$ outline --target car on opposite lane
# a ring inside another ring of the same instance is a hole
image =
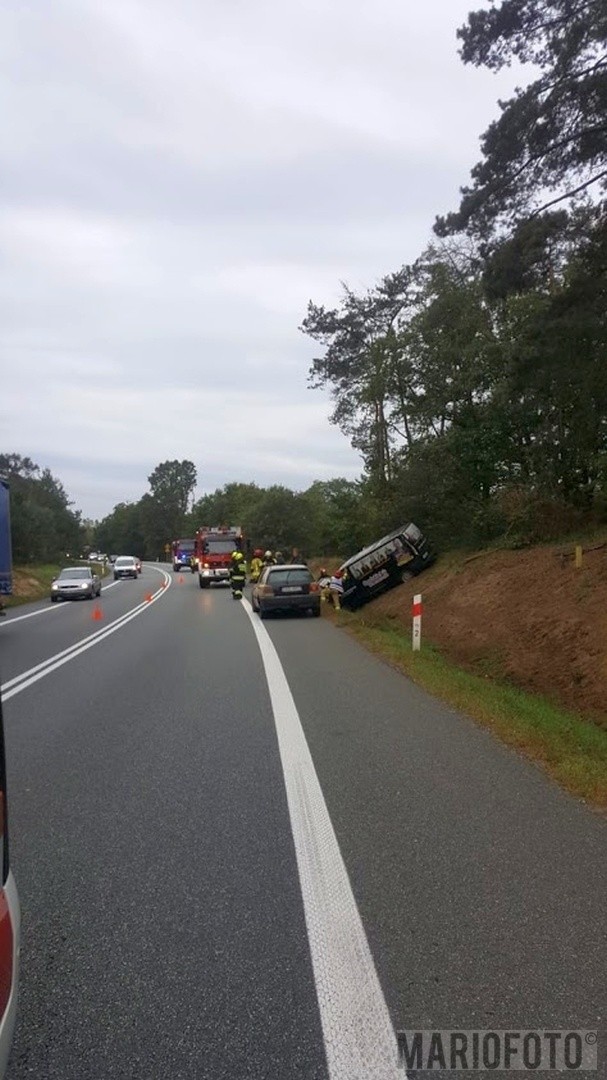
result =
[[[252,592],[252,608],[263,620],[270,613],[281,611],[310,611],[314,617],[320,616],[320,589],[309,568],[300,564],[285,564],[265,567],[258,581],[254,584]]]
[[[113,573],[115,581],[126,577],[137,579],[138,575],[137,562],[133,556],[118,556],[113,565]]]
[[[52,581],[50,598],[52,603],[59,600],[83,598],[90,599],[101,596],[101,581],[99,577],[91,568],[87,567],[67,567],[62,569],[57,577]]]

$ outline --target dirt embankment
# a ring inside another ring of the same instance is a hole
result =
[[[584,551],[581,568],[576,568],[572,545],[561,545],[521,551],[493,551],[474,556],[448,557],[419,578],[377,599],[360,613],[368,623],[386,617],[399,620],[409,629],[412,594],[423,593],[423,638],[439,647],[443,653],[475,673],[508,680],[516,686],[539,693],[585,715],[607,729],[607,546]]]

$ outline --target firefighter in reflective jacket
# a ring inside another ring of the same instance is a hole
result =
[[[258,581],[264,565],[263,560],[263,551],[260,549],[256,549],[251,560],[249,574],[251,582],[254,583]]]
[[[246,579],[246,566],[243,553],[239,551],[235,551],[231,557],[230,578],[233,599],[241,599],[243,595],[243,590]]]

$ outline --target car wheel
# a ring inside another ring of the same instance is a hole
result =
[[[56,596],[51,596],[50,599],[52,603],[56,603],[58,599],[58,597]]]
[[[269,612],[260,606],[258,610],[258,614],[259,614],[261,619],[264,620],[268,618]]]
[[[315,617],[320,617],[321,613],[320,607],[316,607],[311,609],[312,615]]]

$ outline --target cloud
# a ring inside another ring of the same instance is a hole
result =
[[[331,408],[327,395],[307,390],[307,371],[317,348],[297,331],[309,300],[336,303],[343,280],[359,290],[421,253],[436,214],[452,208],[477,154],[478,136],[497,111],[496,98],[506,96],[515,78],[464,69],[456,54],[455,29],[466,17],[468,0],[433,0],[421,6],[395,0],[312,0],[304,6],[261,0],[57,0],[52,4],[7,5],[0,14],[0,80],[13,105],[3,113],[0,143],[0,241],[4,255],[0,269],[2,395],[0,409],[5,451],[18,451],[53,469],[85,516],[103,517],[117,502],[141,497],[153,466],[167,458],[192,458],[204,490],[237,479],[304,487],[317,478],[360,473],[360,458],[328,420]]]

